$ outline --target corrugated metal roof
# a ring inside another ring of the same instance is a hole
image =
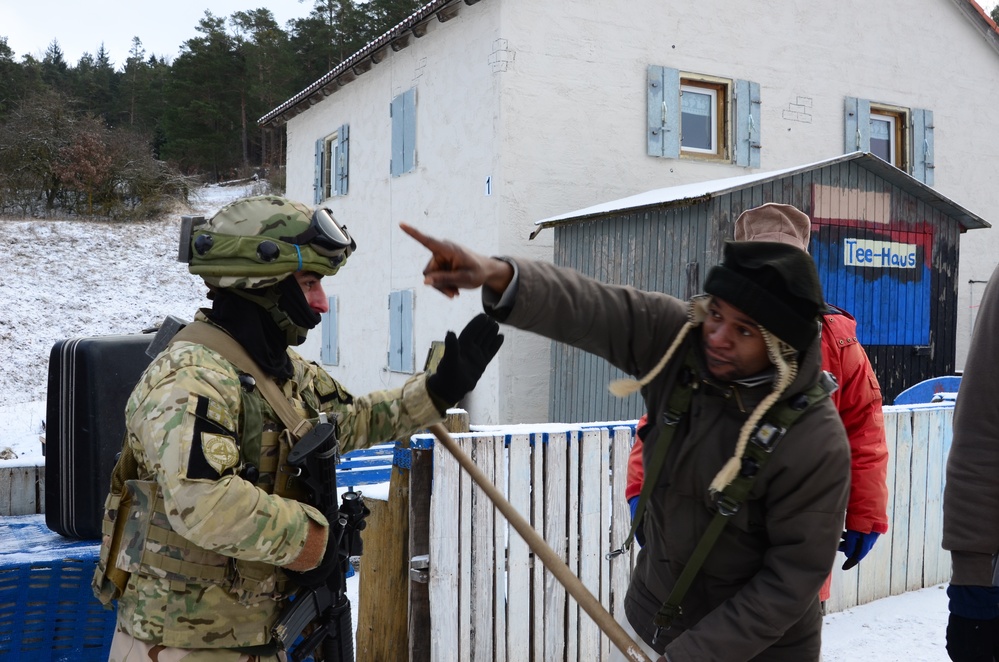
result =
[[[992,227],[988,222],[902,171],[870,153],[856,152],[813,163],[779,170],[662,188],[607,202],[540,220],[535,223],[539,228],[532,233],[532,239],[543,228],[589,220],[623,211],[649,207],[664,208],[692,206],[720,195],[835,164],[850,161],[880,176],[925,203],[958,221],[964,230]]]

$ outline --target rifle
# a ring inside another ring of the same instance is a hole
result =
[[[338,460],[337,426],[327,421],[326,414],[320,414],[320,422],[293,447],[288,456],[288,463],[299,470],[298,477],[306,486],[311,503],[325,515],[329,523],[329,545],[335,545],[339,555],[339,571],[332,574],[325,585],[315,589],[303,588],[298,590],[271,630],[272,637],[281,650],[295,649],[291,652],[292,662],[302,662],[320,645],[324,662],[354,662],[354,657],[350,602],[346,594],[346,576],[350,557],[360,555],[362,551],[361,531],[367,526],[364,519],[370,512],[364,505],[358,492],[347,491],[342,496],[342,505],[337,504],[335,466]],[[296,647],[295,643],[310,624],[315,624],[312,630]]]

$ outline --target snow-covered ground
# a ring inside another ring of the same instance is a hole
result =
[[[204,286],[176,260],[180,214],[147,223],[114,224],[65,221],[0,220],[0,234],[4,248],[0,285],[0,464],[41,464],[43,460],[39,437],[43,435],[48,355],[55,341],[72,337],[134,333],[155,325],[169,313],[188,320],[196,308],[207,304]],[[825,617],[823,662],[947,662],[943,636],[947,620],[947,601],[943,585],[882,600]],[[257,185],[203,188],[198,192],[193,212],[209,215],[231,199],[264,191]],[[347,581],[356,621],[356,577]],[[386,492],[382,486],[368,486],[364,494],[376,497]]]

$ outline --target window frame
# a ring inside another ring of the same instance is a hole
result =
[[[317,205],[330,198],[346,195],[348,191],[349,173],[349,124],[341,124],[334,132],[323,137],[317,138],[315,142],[314,197],[313,202]]]
[[[337,169],[333,167],[333,164],[338,162],[341,156],[341,152],[339,144],[339,130],[327,135],[324,139],[324,152],[322,179],[324,200],[340,195],[335,180]]]
[[[911,142],[909,128],[911,123],[909,113],[909,109],[900,107],[883,104],[871,103],[869,121],[872,129],[875,121],[887,121],[891,127],[889,134],[890,138],[889,148],[892,158],[888,162],[904,172],[911,173],[911,161],[909,157],[909,149]]]
[[[685,159],[730,164],[745,168],[757,168],[761,166],[761,115],[762,101],[760,84],[749,80],[713,76],[683,71],[667,66],[651,64],[647,66],[646,83],[646,152],[648,156],[669,159]],[[681,83],[697,91],[710,90],[713,94],[713,130],[716,137],[713,152],[681,147],[681,124],[682,118]]]
[[[733,138],[729,132],[731,108],[731,81],[681,75],[680,84],[681,112],[680,119],[680,146],[681,158],[685,157],[715,160],[728,160]],[[707,95],[712,99],[711,136],[712,147],[708,149],[687,146],[683,145],[683,121],[682,100],[684,91]]]
[[[871,153],[871,116],[894,115],[897,119],[895,129],[897,167],[928,186],[933,186],[935,179],[935,137],[934,114],[931,109],[910,107],[874,102],[862,97],[845,96],[844,101],[844,153],[862,152]]]

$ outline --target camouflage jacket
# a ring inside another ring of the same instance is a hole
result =
[[[177,341],[157,357],[143,374],[126,404],[126,443],[139,466],[131,491],[145,495],[153,529],[167,532],[155,538],[143,532],[125,538],[114,565],[132,573],[118,603],[118,626],[139,640],[184,648],[245,648],[269,643],[269,630],[285,602],[283,574],[277,567],[291,563],[302,551],[310,519],[326,527],[326,518],[310,505],[273,493],[280,460],[287,454],[287,435],[277,416],[262,397],[249,397],[241,386],[239,371],[219,354],[201,345]],[[429,395],[423,373],[410,378],[401,388],[381,391],[354,398],[324,370],[290,350],[295,375],[281,387],[291,403],[308,419],[325,412],[338,419],[341,452],[401,437],[442,418]],[[148,552],[153,559],[179,556],[209,565],[221,557],[225,581],[192,580],[169,571],[173,558],[161,568],[150,567],[160,562],[137,563],[135,555]],[[259,469],[255,482],[242,478],[250,457]],[[242,567],[256,573],[249,591],[241,580]]]

